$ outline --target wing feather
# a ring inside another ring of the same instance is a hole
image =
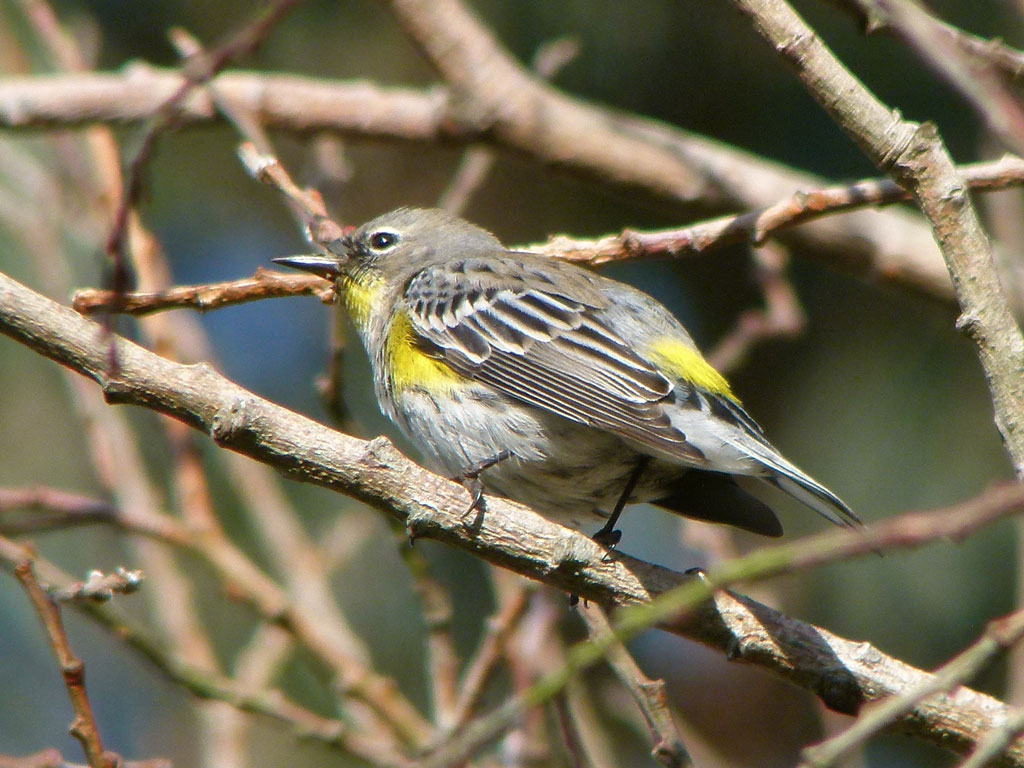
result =
[[[523,263],[493,258],[485,260],[465,260],[427,267],[411,279],[404,293],[413,327],[456,370],[511,397],[567,419],[606,430],[691,464],[703,464],[704,457],[671,422],[661,404],[673,393],[673,383],[599,320],[599,312],[605,300],[598,290],[574,273],[571,281],[553,280],[540,265],[529,264],[529,284],[522,278]]]
[[[496,253],[485,258],[471,258],[432,265],[420,271],[406,284],[405,300],[411,324],[428,349],[461,374],[482,383],[507,396],[572,421],[604,430],[695,467],[709,467],[707,456],[671,421],[665,405],[702,412],[725,428],[720,438],[764,467],[763,480],[776,485],[836,523],[855,524],[858,519],[840,499],[783,458],[727,390],[719,391],[687,377],[685,371],[670,379],[657,365],[639,354],[601,319],[611,300],[601,291],[596,277],[517,254]],[[768,524],[744,507],[742,524],[769,533]]]

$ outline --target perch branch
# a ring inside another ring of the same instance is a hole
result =
[[[110,377],[101,329],[94,323],[0,275],[0,331],[99,383],[108,402],[137,404],[170,415],[209,435],[221,446],[249,456],[302,479],[351,495],[397,518],[413,536],[426,536],[472,552],[491,562],[605,606],[639,604],[692,578],[621,554],[609,560],[604,549],[585,536],[551,522],[512,502],[491,497],[477,528],[467,531],[463,517],[466,493],[460,485],[427,472],[399,454],[385,439],[362,442],[263,400],[220,376],[207,365],[179,365],[116,337],[120,366],[116,377]],[[884,697],[926,678],[927,674],[871,648],[794,620],[748,599],[717,592],[714,602],[703,602],[688,619],[664,624],[667,629],[713,647],[738,653],[738,658],[773,671],[820,695],[831,708],[854,713],[864,702]],[[752,573],[773,573],[884,548],[915,546],[944,537],[961,537],[981,526],[1019,510],[1024,501],[1024,487],[1011,484],[951,510],[894,519],[863,532],[835,531],[823,542],[805,542],[802,556],[785,546],[766,551],[752,561],[762,571],[724,572],[730,578],[750,578]],[[923,701],[904,722],[909,729],[950,748],[966,752],[1007,713],[1006,706],[991,697],[964,688]],[[1024,765],[1024,747],[1013,747],[1009,764]],[[690,597],[707,597],[699,583]]]

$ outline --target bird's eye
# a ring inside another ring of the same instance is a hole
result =
[[[398,234],[388,231],[379,231],[372,234],[369,239],[369,244],[372,249],[378,251],[382,251],[391,247],[397,243],[399,239]]]

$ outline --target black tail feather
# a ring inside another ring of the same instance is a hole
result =
[[[674,487],[670,495],[653,503],[673,512],[690,518],[731,525],[751,532],[774,537],[781,536],[783,532],[781,524],[772,510],[764,503],[740,487],[730,475],[706,471],[691,470],[685,473]]]

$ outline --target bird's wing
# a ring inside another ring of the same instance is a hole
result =
[[[466,259],[428,267],[415,275],[407,285],[404,297],[412,326],[429,350],[461,374],[487,385],[512,398],[579,423],[602,429],[693,465],[704,465],[704,455],[673,427],[661,403],[672,394],[674,384],[600,320],[600,311],[609,301],[584,272],[539,264],[510,255],[483,259]]]

